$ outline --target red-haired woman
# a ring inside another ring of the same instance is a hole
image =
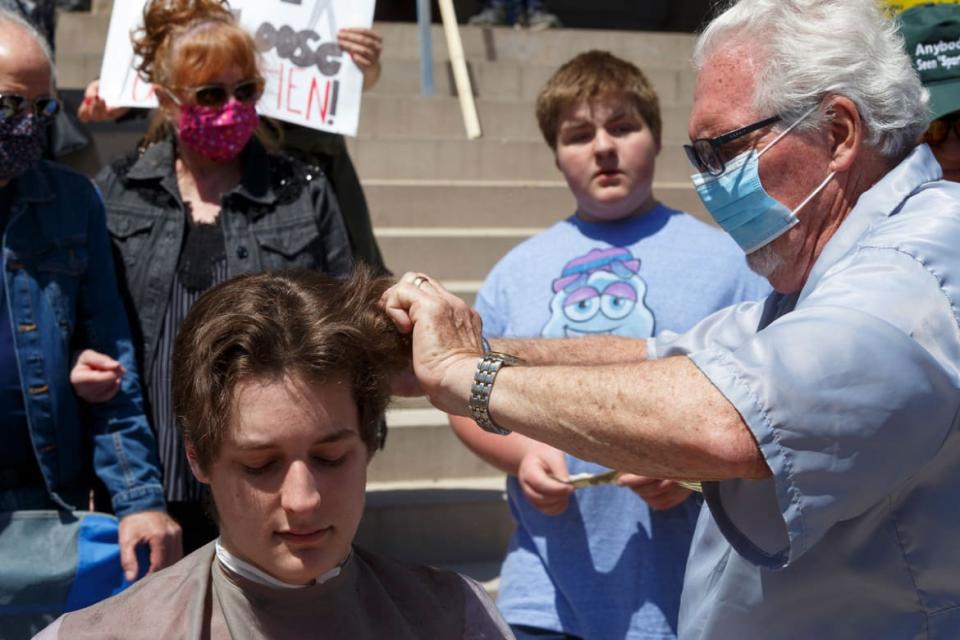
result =
[[[255,41],[237,23],[225,3],[218,0],[152,0],[144,10],[144,28],[134,36],[134,50],[143,59],[138,69],[144,79],[154,84],[159,105],[143,148],[103,169],[97,180],[105,199],[110,230],[138,344],[145,389],[164,467],[164,486],[170,512],[183,526],[186,551],[216,536],[214,525],[206,518],[203,492],[189,472],[171,403],[171,349],[180,324],[193,303],[205,290],[237,274],[302,266],[335,275],[347,274],[352,266],[351,249],[338,206],[323,174],[286,156],[272,152],[259,133],[259,119],[255,106],[264,86]]]

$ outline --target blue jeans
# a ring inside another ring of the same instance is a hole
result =
[[[509,625],[515,636],[516,640],[580,640],[579,638],[562,632],[548,630],[522,625]]]

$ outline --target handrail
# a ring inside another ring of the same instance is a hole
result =
[[[459,31],[453,0],[439,0],[439,5],[456,87],[468,140],[476,139],[482,136],[480,124]]]
[[[417,0],[417,18],[420,61],[420,76],[421,96],[430,97],[434,96],[432,41],[431,28],[432,18],[430,0]]]

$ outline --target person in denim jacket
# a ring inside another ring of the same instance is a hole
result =
[[[47,126],[59,107],[52,96],[52,59],[43,38],[18,16],[0,10],[0,236],[2,240],[2,278],[0,282],[0,424],[4,438],[0,453],[0,511],[31,509],[87,509],[91,466],[110,494],[113,510],[120,519],[121,560],[128,578],[137,575],[136,545],[143,542],[151,546],[151,571],[179,559],[180,529],[165,512],[155,441],[145,417],[127,321],[116,285],[102,203],[87,179],[59,165],[40,160]],[[112,400],[89,406],[89,418],[82,418],[68,378],[73,353],[83,345],[113,357],[117,370],[126,371]]]
[[[323,174],[284,155],[272,153],[256,134],[260,122],[254,108],[264,86],[252,37],[238,26],[230,11],[217,0],[175,0],[171,2],[154,1],[145,8],[144,28],[135,34],[134,47],[143,61],[138,70],[155,87],[160,106],[142,149],[106,167],[96,179],[106,202],[107,222],[117,257],[117,267],[131,317],[150,415],[157,434],[165,494],[171,514],[184,526],[184,550],[195,549],[216,536],[216,528],[206,514],[205,493],[189,472],[171,401],[171,354],[174,337],[193,302],[207,289],[238,274],[294,267],[310,268],[336,276],[348,274],[353,266],[350,244],[336,201]]]

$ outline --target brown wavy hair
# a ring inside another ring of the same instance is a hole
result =
[[[245,78],[263,79],[259,66],[259,54],[254,38],[239,25],[225,0],[152,0],[143,9],[143,26],[131,34],[133,49],[139,60],[136,70],[144,81],[170,89],[180,88],[203,82],[223,69],[235,67],[241,70]],[[146,144],[173,136],[173,130],[161,113],[155,118],[145,139]]]
[[[644,73],[634,65],[605,51],[591,50],[578,55],[561,66],[548,81],[538,96],[535,109],[537,119],[542,135],[551,149],[556,150],[559,128],[568,110],[582,102],[609,99],[620,100],[643,118],[656,140],[660,140],[662,127],[658,95]]]
[[[336,279],[314,271],[295,270],[242,275],[208,290],[191,308],[175,341],[172,378],[173,405],[182,437],[193,445],[199,467],[205,470],[216,460],[229,421],[233,416],[234,393],[241,380],[278,380],[292,374],[308,381],[348,380],[360,415],[360,435],[372,455],[385,438],[383,416],[389,400],[391,376],[409,366],[410,341],[399,333],[379,304],[380,297],[392,282],[387,278],[373,277],[367,268],[360,265],[349,279]]]

